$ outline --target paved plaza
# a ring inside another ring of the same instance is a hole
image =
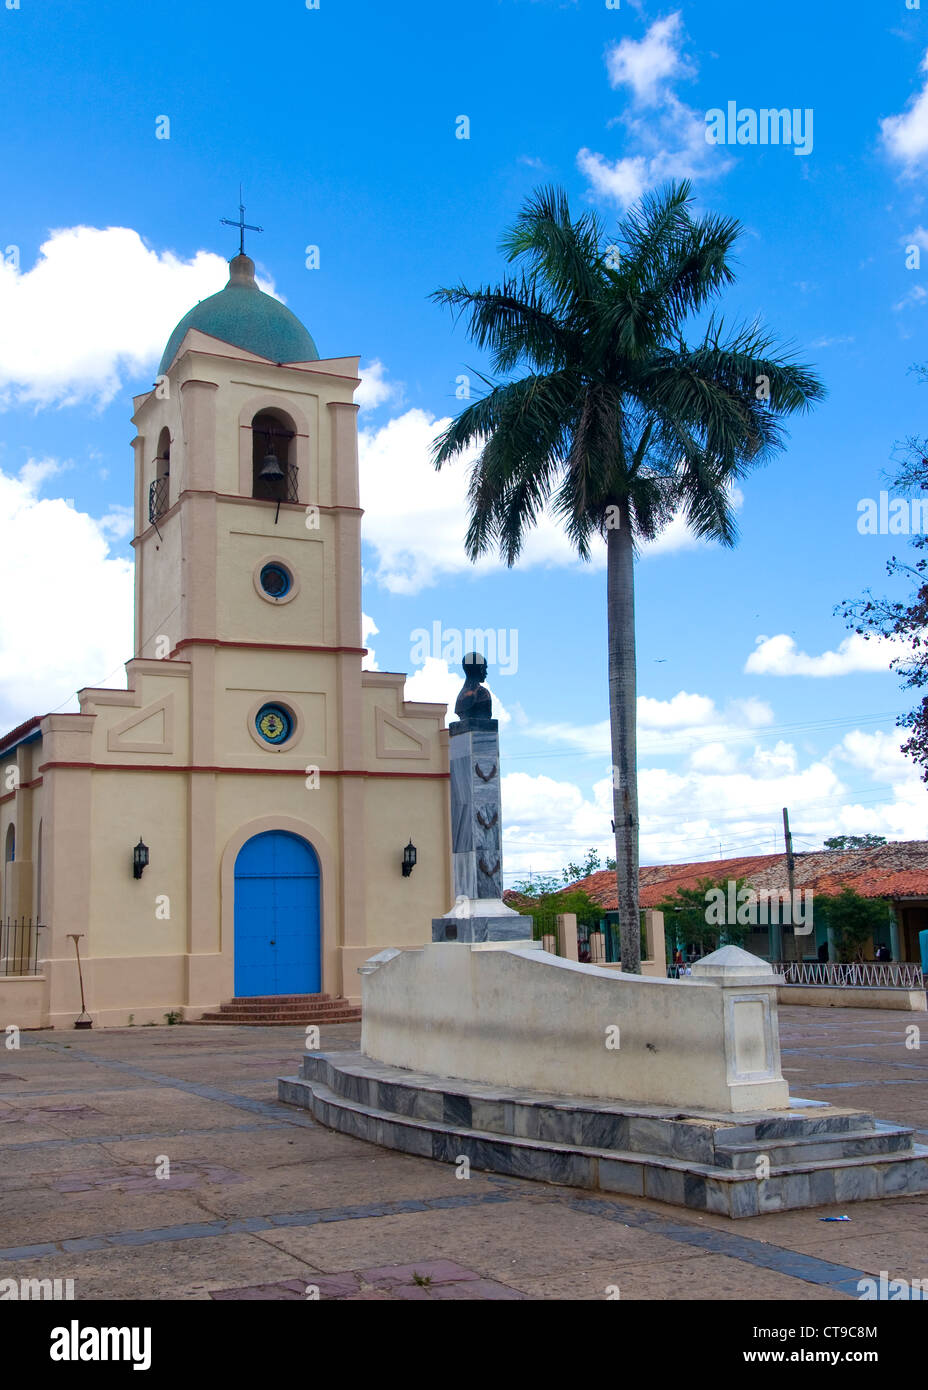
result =
[[[192,1026],[22,1033],[20,1048],[0,1055],[0,1277],[73,1279],[75,1299],[301,1299],[307,1297],[371,1300],[517,1299],[725,1299],[853,1300],[865,1274],[910,1280],[928,1277],[924,1240],[928,1195],[730,1221],[646,1200],[615,1197],[474,1172],[464,1181],[448,1166],[375,1147],[330,1131],[275,1099],[277,1076],[295,1073],[305,1038],[301,1028]],[[922,1049],[905,1045],[923,1014],[785,1007],[780,1010],[783,1067],[793,1095],[871,1110],[881,1118],[913,1126],[919,1143],[928,1143],[928,1027]],[[321,1047],[328,1051],[356,1049],[361,1028],[349,1024],[322,1029]],[[850,1223],[823,1222],[820,1217],[847,1213]]]

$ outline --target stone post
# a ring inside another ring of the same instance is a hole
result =
[[[784,958],[783,935],[781,923],[771,921],[769,925],[769,954],[771,963],[781,963]]]
[[[691,978],[694,984],[711,983],[721,987],[727,1081],[733,1110],[745,1109],[752,1094],[757,1096],[757,1108],[781,1108],[789,1105],[788,1085],[782,1076],[779,1040],[777,988],[784,978],[775,974],[768,963],[738,947],[729,945],[718,950],[693,965]],[[682,981],[683,988],[692,988],[690,981]]]
[[[579,961],[576,915],[572,913],[556,914],[558,953],[562,958],[574,961]]]
[[[645,960],[650,967],[647,973],[659,978],[665,978],[667,973],[666,946],[664,924],[664,913],[654,909],[646,909],[644,914],[645,920],[646,951]]]

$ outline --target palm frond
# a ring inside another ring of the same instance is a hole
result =
[[[602,281],[599,252],[603,232],[598,219],[592,211],[572,220],[566,193],[561,189],[549,186],[536,191],[525,203],[513,227],[503,234],[500,245],[509,262],[524,257],[533,275],[543,281],[555,307],[563,311],[576,304],[594,300]]]
[[[496,286],[488,286],[472,291],[463,286],[439,289],[430,296],[432,301],[451,308],[457,319],[468,315],[468,336],[480,348],[492,352],[492,370],[499,374],[510,372],[523,358],[539,370],[551,370],[570,353],[570,338],[546,304],[544,296],[533,282],[524,276],[506,279]]]

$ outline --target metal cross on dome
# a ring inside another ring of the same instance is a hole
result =
[[[264,228],[251,224],[247,224],[244,219],[245,207],[242,201],[242,187],[240,184],[240,202],[239,206],[240,216],[237,221],[223,218],[220,219],[221,224],[238,227],[240,231],[240,254],[245,255],[244,244],[244,233],[245,229],[263,233]]]

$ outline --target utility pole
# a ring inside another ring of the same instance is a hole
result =
[[[787,869],[791,921],[793,916],[794,896],[794,860],[791,834],[789,827],[788,809],[783,807],[783,822]],[[795,923],[793,923],[794,956],[798,963],[799,957],[799,946],[795,931]]]

